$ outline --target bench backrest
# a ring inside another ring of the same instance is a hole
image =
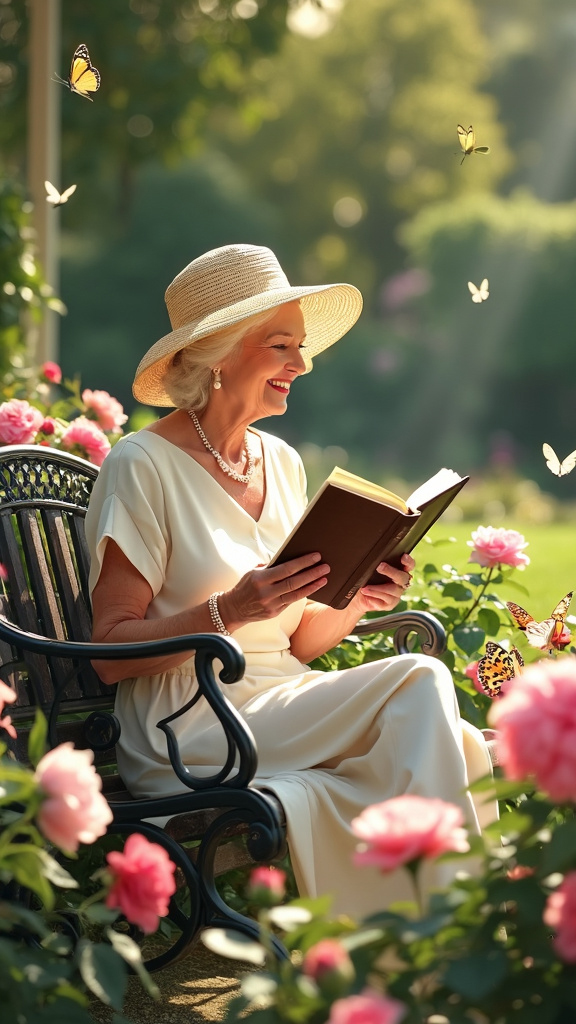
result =
[[[30,445],[0,447],[0,561],[4,568],[0,597],[0,614],[10,622],[27,631],[56,639],[88,641],[91,635],[91,609],[88,588],[89,557],[84,534],[84,518],[98,468],[83,459],[46,447]],[[10,711],[14,720],[30,717],[33,706],[49,707],[58,694],[61,712],[85,711],[112,704],[114,689],[103,685],[87,661],[77,663],[59,658],[47,659],[32,653],[26,654],[24,672],[18,654],[0,640],[0,657],[3,678],[17,690],[17,702]],[[20,670],[8,668],[11,662],[18,662]]]

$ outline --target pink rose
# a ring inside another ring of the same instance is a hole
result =
[[[109,806],[101,792],[101,779],[92,765],[93,755],[92,750],[75,750],[71,742],[66,742],[51,750],[39,761],[34,777],[46,796],[38,813],[38,824],[42,832],[51,843],[68,853],[77,851],[79,843],[91,843],[104,834],[113,817]]]
[[[434,858],[447,851],[466,852],[469,848],[463,823],[463,812],[459,807],[442,800],[407,794],[368,807],[351,823],[353,832],[363,842],[353,857],[356,865],[374,865],[382,871],[389,871],[420,858]]]
[[[128,417],[124,412],[122,405],[106,391],[85,389],[82,393],[82,399],[88,410],[92,410],[102,430],[120,432],[123,424],[127,421]]]
[[[308,950],[304,956],[302,964],[302,970],[305,975],[314,979],[321,991],[333,997],[342,993],[345,988],[351,983],[355,975],[354,967],[348,953],[339,941],[334,938],[326,938],[318,942]]]
[[[285,894],[286,873],[281,869],[265,866],[258,866],[251,871],[248,884],[248,895],[251,899],[268,904],[280,903]]]
[[[14,740],[18,736],[10,716],[1,717],[4,710],[5,704],[14,702],[16,699],[16,693],[6,684],[0,681],[0,728],[4,729]]]
[[[0,563],[0,580],[4,581],[8,579],[8,572],[6,568],[3,564]]]
[[[327,1024],[397,1024],[407,1012],[407,1007],[402,1003],[394,999],[384,996],[373,990],[367,988],[361,993],[337,1000],[332,1004]]]
[[[0,729],[4,729],[12,739],[17,739],[17,733],[10,716],[0,717]]]
[[[467,542],[473,549],[470,555],[469,561],[478,563],[483,567],[490,567],[500,565],[506,565],[522,568],[529,564],[530,558],[522,552],[528,543],[518,531],[499,528],[479,526],[477,530],[472,533],[472,540]]]
[[[96,423],[83,416],[79,416],[72,421],[61,437],[61,445],[68,450],[85,458],[100,467],[111,448],[109,440]]]
[[[16,694],[14,690],[4,682],[0,681],[0,713],[2,712],[6,703],[13,703],[16,699]]]
[[[527,865],[516,865],[507,871],[506,876],[509,880],[520,880],[534,875],[534,869]]]
[[[574,871],[566,874],[559,888],[548,897],[543,916],[544,923],[551,927],[556,933],[553,944],[557,954],[564,961],[570,963],[576,963],[576,872]]]
[[[32,442],[39,430],[44,419],[43,414],[35,407],[24,400],[13,399],[0,405],[0,441],[9,444],[27,444]]]
[[[168,913],[170,897],[177,891],[174,876],[175,866],[164,849],[157,844],[150,842],[140,833],[132,833],[126,841],[123,852],[113,851],[106,856],[113,883],[106,898],[106,906],[113,908],[119,908],[127,920],[141,928],[146,934],[157,930],[160,917]]]
[[[464,674],[472,681],[475,689],[482,694],[486,694],[480,682],[478,674],[478,661],[475,661],[468,664],[464,670]]]
[[[44,419],[39,431],[45,435],[50,436],[54,434],[56,430],[56,423],[54,419],[50,417]]]
[[[41,374],[49,383],[59,384],[62,379],[62,371],[59,365],[51,361],[46,361],[41,368]]]
[[[520,781],[528,776],[533,776],[539,787],[554,801],[576,800],[576,656],[566,656],[560,660],[541,660],[528,665],[523,671],[521,677],[511,680],[502,697],[490,707],[489,721],[498,731],[498,749],[499,761],[507,778]]]

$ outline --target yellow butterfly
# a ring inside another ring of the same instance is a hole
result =
[[[572,452],[567,456],[561,462],[551,446],[547,443],[543,443],[542,450],[546,460],[546,464],[550,471],[559,477],[570,473],[576,465],[576,450]]]
[[[473,302],[480,303],[489,297],[489,283],[487,278],[482,280],[482,281],[478,289],[472,282],[468,281],[468,288],[471,294]]]
[[[489,147],[483,146],[478,148],[475,143],[475,133],[472,125],[466,130],[462,125],[458,124],[457,129],[458,138],[463,154],[461,165],[464,161],[465,157],[475,153],[486,154],[490,152]]]
[[[538,622],[523,608],[513,602],[507,602],[507,606],[518,628],[524,632],[530,645],[541,650],[550,651],[555,648],[561,649],[571,642],[572,637],[565,625],[565,620],[572,597],[573,592],[569,592],[558,604],[547,619]]]
[[[46,201],[53,206],[59,206],[67,202],[68,198],[75,192],[77,185],[73,184],[61,193],[56,188],[56,187],[46,180],[44,183],[47,194]]]
[[[514,646],[510,652],[494,641],[488,641],[485,648],[486,653],[479,661],[477,666],[478,678],[486,694],[493,698],[501,695],[502,685],[519,674],[524,665],[524,661],[518,650]]]
[[[76,93],[91,101],[92,97],[88,93],[97,91],[100,86],[101,79],[99,71],[92,65],[89,53],[85,44],[80,44],[76,49],[72,58],[69,75],[66,80],[57,75],[56,77],[59,82],[69,87],[71,91]]]

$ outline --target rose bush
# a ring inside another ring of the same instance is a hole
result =
[[[65,1021],[69,1024],[91,1024],[88,995],[97,997],[117,1011],[121,1010],[127,982],[127,963],[137,971],[151,996],[159,998],[159,991],[143,967],[139,946],[125,932],[112,929],[120,910],[129,922],[153,932],[158,923],[158,916],[167,914],[167,900],[174,889],[174,866],[164,850],[135,833],[126,842],[124,860],[140,873],[133,899],[118,898],[118,885],[130,888],[116,858],[124,856],[111,850],[107,856],[107,869],[94,874],[96,890],[87,897],[62,862],[62,854],[74,856],[80,843],[89,844],[104,834],[112,816],[101,792],[101,782],[92,763],[92,752],[76,750],[68,742],[45,753],[46,721],[39,711],[29,736],[30,769],[17,762],[0,739],[0,996],[6,1021],[39,1022]],[[17,733],[4,709],[16,699],[12,688],[0,681],[0,727],[13,739]],[[93,939],[95,929],[104,930],[101,942]],[[77,937],[88,929],[93,938]]]
[[[85,389],[81,392],[79,380],[63,380],[61,368],[55,362],[45,362],[33,376],[27,375],[18,376],[14,369],[4,376],[0,391],[5,398],[0,404],[0,444],[36,444],[64,449],[100,466],[113,445],[123,433],[123,428],[128,418],[119,402],[105,391]]]
[[[500,763],[494,779],[479,780],[473,789],[500,801],[501,819],[479,837],[466,834],[458,810],[440,802],[399,797],[366,809],[352,825],[360,842],[350,870],[362,870],[365,862],[387,871],[403,866],[414,882],[414,902],[380,909],[363,921],[330,916],[330,897],[292,900],[287,906],[271,907],[269,899],[260,901],[261,944],[249,954],[246,943],[227,933],[225,953],[263,964],[265,969],[244,978],[239,996],[231,1001],[226,1021],[260,1024],[331,1024],[335,1020],[381,1021],[390,1002],[402,1024],[571,1024],[576,1018],[576,662],[568,618],[561,633],[565,642],[548,654],[530,647],[505,608],[519,586],[513,576],[526,564],[526,539],[507,530],[496,562],[480,552],[478,541],[487,537],[495,552],[495,530],[475,531],[469,546],[486,561],[479,573],[424,561],[402,606],[430,610],[442,620],[449,640],[445,660],[452,669],[464,714],[479,726],[493,725]],[[492,699],[482,691],[477,668],[488,638],[506,647],[518,644],[529,663],[518,677],[507,680],[500,697]],[[315,664],[336,668],[393,654],[389,636],[361,641],[350,638]],[[454,859],[451,885],[430,895],[424,910],[419,902],[420,870],[426,858]],[[279,928],[292,958],[287,962],[276,959],[270,933]],[[208,932],[205,942],[217,950],[218,938]]]
[[[424,844],[413,858],[414,813],[397,814],[398,799],[389,801],[395,852],[405,831],[403,857],[380,860],[380,870],[393,870],[402,862],[414,877],[414,904],[393,906],[362,921],[329,916],[329,898],[295,900],[286,908],[261,907],[260,916],[264,970],[241,981],[241,994],[230,1002],[227,1022],[251,1021],[255,1024],[321,1024],[344,1021],[377,1022],[389,1019],[416,1024],[568,1024],[576,1019],[576,799],[555,804],[535,787],[533,765],[527,778],[517,779],[515,764],[509,774],[505,752],[499,778],[478,782],[477,790],[495,791],[502,801],[502,820],[486,830],[484,837],[470,836],[465,844],[459,823],[452,819],[448,834],[457,829],[455,838],[440,841],[435,851]],[[533,703],[541,719],[569,722],[576,688],[576,657],[569,655],[556,662],[552,657],[538,663],[539,680],[548,696],[544,704],[532,685],[522,700]],[[425,912],[417,901],[419,870],[429,855],[456,858],[454,879],[448,888],[432,893]],[[513,707],[519,694],[524,694],[524,677],[512,679],[504,696],[496,701],[491,715],[500,718],[499,708]],[[576,785],[576,768],[570,743],[559,743],[555,759]],[[299,952],[288,961],[277,960],[269,934],[273,927],[283,928],[286,948]],[[383,805],[365,810],[364,821],[383,822],[383,838],[390,832]],[[225,952],[247,960],[246,940],[236,942],[228,932]],[[295,927],[286,911],[297,909],[306,915]],[[469,845],[479,868],[469,866],[464,850]],[[431,814],[436,818],[438,801],[430,800]],[[209,936],[210,949],[219,948],[213,934]],[[362,860],[356,857],[356,870],[362,870]],[[555,685],[561,668],[563,685]],[[558,739],[556,723],[551,730]]]

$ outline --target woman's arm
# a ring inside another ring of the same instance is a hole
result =
[[[95,642],[128,643],[159,639],[191,633],[211,633],[215,631],[207,601],[171,616],[147,619],[146,613],[153,597],[152,587],[112,539],[108,539],[98,580],[92,594],[93,620],[92,638]],[[248,622],[264,620],[278,615],[281,609],[310,595],[325,584],[327,566],[321,563],[319,553],[307,555],[270,569],[255,569],[245,574],[236,585],[219,599],[219,611],[227,630],[233,632]],[[178,666],[191,656],[193,650],[172,655],[114,661],[94,661],[93,666],[104,683],[111,684],[133,676],[160,674]]]
[[[398,603],[411,580],[411,573],[415,564],[410,555],[402,555],[403,569],[397,569],[385,563],[378,565],[378,571],[390,578],[392,582],[375,586],[367,586],[360,589],[347,607],[341,611],[310,600],[306,607],[301,621],[291,638],[291,650],[293,655],[306,664],[335,646],[353,630],[359,620],[368,612],[376,611],[385,612],[391,611]]]
[[[113,540],[108,539],[100,574],[92,595],[93,619],[92,639],[96,643],[127,643],[154,640],[190,633],[214,632],[207,603],[164,618],[146,619],[145,614],[154,595],[150,585]],[[113,684],[124,678],[142,675],[151,675],[167,671],[183,663],[192,655],[192,651],[142,659],[94,661],[93,667],[105,684]]]

